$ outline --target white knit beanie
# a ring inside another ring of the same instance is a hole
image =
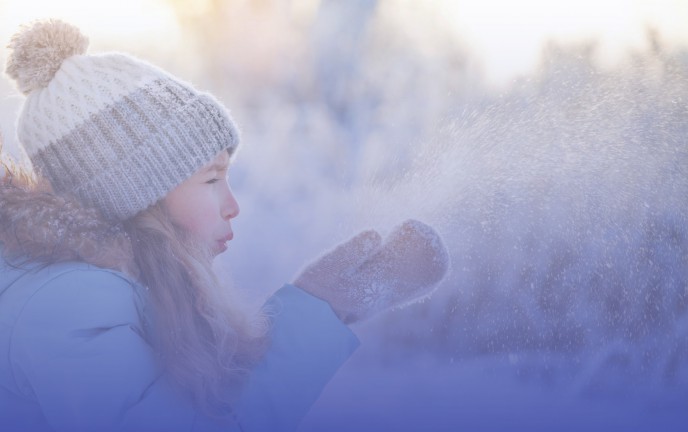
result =
[[[11,39],[9,47],[12,51],[8,59],[6,71],[26,97],[18,122],[18,137],[38,173],[49,180],[56,193],[73,195],[85,205],[96,207],[110,220],[124,220],[149,207],[225,149],[233,153],[239,145],[238,130],[224,107],[209,94],[196,91],[192,86],[147,63],[124,54],[116,53],[85,55],[88,41],[75,26],[56,20],[36,22],[24,27]]]

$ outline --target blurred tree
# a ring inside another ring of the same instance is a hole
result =
[[[354,162],[343,174],[347,183],[354,181],[358,174],[357,161],[361,161],[361,154],[365,139],[370,130],[371,112],[374,101],[370,100],[370,94],[361,93],[361,86],[365,79],[365,45],[368,33],[378,2],[377,0],[352,0],[344,2],[337,0],[322,0],[320,4],[312,30],[311,40],[314,54],[315,84],[330,116],[340,131],[341,139],[339,145],[344,147],[344,159]]]

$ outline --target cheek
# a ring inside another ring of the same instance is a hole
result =
[[[199,198],[197,194],[170,194],[166,200],[166,205],[172,219],[175,223],[191,233],[196,235],[201,234],[203,228],[205,224],[203,217],[207,211],[203,205],[203,200]]]
[[[213,224],[212,216],[212,206],[208,205],[208,203],[203,201],[190,201],[186,207],[185,210],[177,222],[188,231],[197,236],[204,237],[211,232]]]

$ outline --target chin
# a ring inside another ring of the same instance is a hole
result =
[[[226,243],[222,242],[217,242],[213,251],[212,255],[215,257],[226,251],[228,247]]]

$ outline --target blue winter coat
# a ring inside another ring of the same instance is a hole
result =
[[[286,285],[270,299],[278,313],[272,319],[271,344],[266,355],[253,371],[234,408],[238,425],[224,429],[187,402],[156,366],[153,352],[143,333],[142,320],[145,306],[139,285],[123,274],[80,263],[66,263],[28,269],[13,268],[0,259],[0,431],[107,431],[111,430],[142,431],[293,431],[330,378],[358,345],[358,340],[336,317],[328,305],[293,286]]]

